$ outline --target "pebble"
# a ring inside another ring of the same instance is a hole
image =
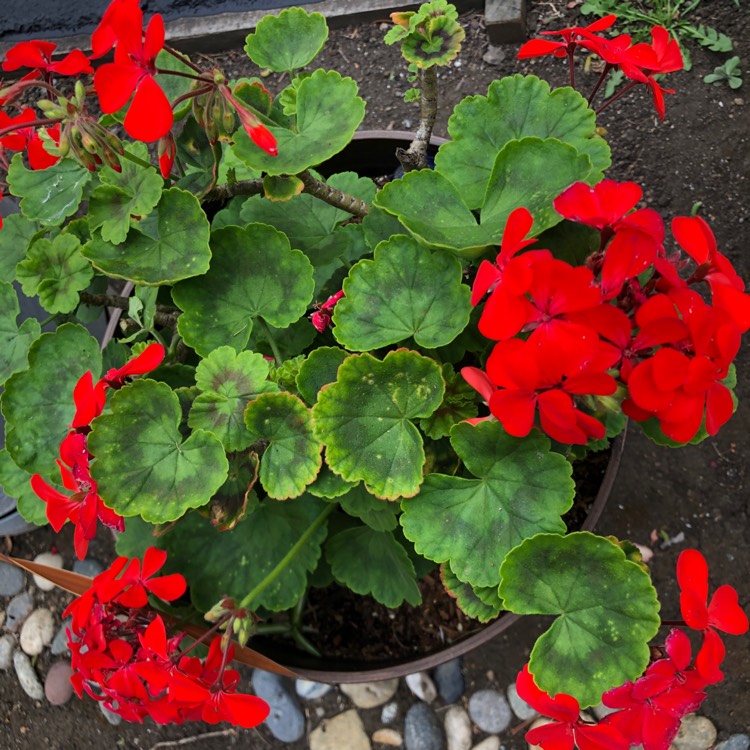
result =
[[[50,647],[51,653],[56,656],[67,654],[69,651],[67,644],[67,636],[66,629],[71,627],[71,619],[67,618],[63,623],[61,627],[58,631],[53,640]]]
[[[461,706],[451,706],[445,714],[444,723],[445,732],[447,740],[447,750],[471,750],[472,744],[472,728],[471,721],[466,711]]]
[[[483,731],[490,733],[499,733],[505,730],[511,722],[512,716],[510,708],[504,696],[495,690],[486,689],[478,691],[472,695],[469,701],[469,713],[475,724]]]
[[[491,736],[486,738],[472,748],[472,750],[499,750],[501,746],[500,739],[495,736]]]
[[[63,558],[58,554],[46,552],[40,554],[35,557],[33,562],[60,569],[63,569]],[[50,591],[55,588],[55,584],[41,576],[34,574],[33,579],[36,586],[43,591]]]
[[[122,721],[122,717],[114,711],[106,707],[103,702],[99,701],[98,704],[100,711],[107,721],[107,722],[113,726],[118,726]]]
[[[523,721],[533,718],[537,715],[536,711],[518,695],[515,683],[513,683],[507,687],[507,693],[508,701],[513,711],[518,718]]]
[[[5,671],[9,669],[12,664],[12,656],[15,646],[15,640],[12,635],[6,634],[0,637],[0,670]]]
[[[312,700],[320,698],[327,694],[333,687],[328,684],[301,679],[295,680],[295,690],[298,696],[306,700]]]
[[[20,592],[24,586],[25,579],[23,571],[14,565],[0,562],[0,596],[14,596]]]
[[[382,728],[375,731],[372,736],[373,742],[394,747],[400,747],[403,743],[403,739],[400,733],[394,729],[386,728]]]
[[[490,45],[481,59],[488,65],[497,66],[505,59],[506,55],[505,50],[500,46]]]
[[[459,657],[438,666],[434,671],[434,677],[440,697],[448,704],[455,703],[463,694],[465,690],[465,682],[462,667],[462,663]]]
[[[350,698],[356,707],[365,709],[377,707],[382,705],[389,701],[395,694],[398,686],[398,678],[375,682],[346,684],[340,686],[341,691]]]
[[[95,577],[104,570],[104,566],[97,560],[93,558],[87,558],[75,561],[72,568],[73,572],[93,578]]]
[[[16,650],[13,655],[13,664],[21,687],[28,696],[35,700],[42,700],[44,697],[44,690],[31,663],[28,656],[21,651]]]
[[[363,724],[356,710],[351,709],[328,719],[324,719],[309,736],[309,750],[348,750],[371,750],[370,740],[365,732]]]
[[[6,618],[5,629],[11,632],[17,632],[25,620],[31,613],[34,607],[32,598],[29,592],[24,592],[12,598],[6,609]]]
[[[404,739],[406,750],[446,750],[445,740],[439,720],[427,703],[419,702],[410,707],[406,714],[404,725]]]
[[[427,703],[431,703],[437,698],[437,691],[434,683],[430,677],[424,672],[411,674],[406,676],[405,681],[412,693],[421,700]]]
[[[389,724],[393,722],[397,718],[398,714],[398,704],[394,701],[383,706],[381,713],[381,722],[385,724]]]
[[[0,610],[0,627],[1,629],[5,622],[6,614],[4,610]]]
[[[33,611],[25,621],[20,632],[20,644],[23,651],[30,656],[36,656],[42,653],[45,646],[51,643],[55,632],[55,627],[54,618],[51,611],[45,608],[41,608]]]
[[[708,750],[715,742],[717,735],[717,730],[711,721],[707,718],[694,714],[690,714],[683,719],[679,732],[673,741],[672,747],[676,750]]]
[[[727,739],[717,744],[715,750],[747,750],[750,746],[750,737],[746,734],[734,734]]]
[[[70,664],[65,661],[60,661],[51,666],[45,678],[44,687],[44,692],[47,699],[51,705],[59,706],[63,705],[69,701],[73,694],[73,687],[69,678],[74,674]]]
[[[298,702],[290,691],[291,681],[280,676],[257,668],[253,673],[252,682],[256,695],[267,702],[270,707],[270,713],[264,724],[275,737],[282,742],[295,742],[303,736],[305,731],[305,718]]]

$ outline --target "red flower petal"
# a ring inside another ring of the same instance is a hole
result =
[[[738,603],[738,595],[735,589],[730,585],[725,584],[718,588],[711,599],[708,609],[709,624],[722,631],[734,635],[741,635],[747,632],[749,625],[747,615]]]
[[[145,74],[139,85],[124,121],[124,126],[129,135],[135,139],[146,143],[156,141],[170,131],[173,123],[173,113],[168,98],[152,76]]]
[[[536,685],[527,664],[523,669],[518,675],[516,681],[516,686],[518,694],[523,700],[542,715],[564,722],[573,722],[577,720],[580,712],[579,702],[574,697],[564,694],[558,694],[553,698]]]
[[[116,112],[126,104],[141,80],[147,73],[139,66],[132,64],[108,63],[98,68],[94,76],[94,87],[97,93],[102,111],[108,114]]]

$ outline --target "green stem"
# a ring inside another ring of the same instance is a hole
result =
[[[308,170],[304,171],[296,175],[303,183],[305,192],[309,193],[332,206],[339,208],[358,217],[363,218],[368,214],[370,208],[368,204],[360,199],[345,193],[328,185],[314,177]]]
[[[123,154],[121,154],[122,157],[134,163],[143,167],[149,168],[153,168],[153,165],[149,163],[149,162],[138,157],[126,150],[124,150]]]
[[[283,363],[283,358],[277,345],[270,328],[266,321],[262,318],[257,318],[258,321],[264,329],[266,336],[275,360],[276,365],[279,366]]]
[[[318,516],[287,553],[260,583],[253,588],[243,600],[239,604],[240,609],[246,608],[251,609],[250,604],[278,578],[310,539],[318,528],[324,523],[326,519],[337,506],[337,503],[330,503],[326,507]]]

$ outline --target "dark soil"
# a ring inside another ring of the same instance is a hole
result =
[[[750,387],[747,346],[737,359],[739,409],[717,437],[680,451],[658,448],[631,427],[618,482],[597,531],[651,547],[655,553],[650,565],[665,619],[678,618],[679,606],[673,573],[677,554],[686,547],[699,547],[710,562],[712,588],[727,582],[737,587],[743,607],[750,603],[750,557],[747,551],[750,505],[747,476]],[[669,217],[688,214],[697,200],[702,203],[701,214],[711,223],[721,250],[729,256],[743,277],[750,280],[750,186],[750,125],[746,92],[705,85],[701,79],[725,58],[693,45],[693,71],[670,75],[668,83],[677,93],[667,99],[667,118],[659,123],[646,92],[630,94],[600,116],[615,158],[609,177],[636,180],[644,186],[645,202]],[[202,724],[161,728],[154,724],[109,726],[91,700],[75,701],[62,708],[31,702],[10,674],[0,674],[0,749],[98,750],[102,748],[154,748],[155,744],[222,730]],[[404,104],[401,96],[407,85],[398,50],[382,45],[383,30],[376,23],[334,30],[320,66],[346,71],[358,80],[368,108],[363,128],[408,129],[416,124],[415,106]],[[441,78],[442,110],[435,133],[446,136],[447,111],[466,94],[484,93],[491,79],[515,72],[534,72],[558,85],[567,84],[566,67],[558,61],[515,61],[516,45],[504,46],[505,59],[496,67],[481,61],[488,46],[480,15],[465,17],[467,38],[460,66],[450,68]],[[514,679],[546,621],[530,618],[464,659],[468,691],[489,687],[503,690]],[[726,680],[712,690],[700,712],[712,719],[721,738],[750,729],[750,650],[747,639],[727,637]],[[750,48],[750,14],[744,3],[737,7],[731,0],[704,0],[697,10],[697,19],[731,35],[740,54]],[[203,737],[186,747],[213,750],[235,747],[304,750],[307,740],[282,746],[262,727]],[[566,4],[533,2],[529,9],[529,32],[571,25],[579,19],[576,1]],[[60,541],[47,529],[14,540],[16,554],[29,558],[57,544],[69,566],[73,559],[69,531]],[[308,728],[350,706],[344,697],[331,693],[313,708],[308,706]],[[219,61],[231,76],[247,73],[241,52],[222,55]],[[37,603],[62,609],[62,595],[35,593]],[[380,726],[379,709],[361,712],[369,733]],[[505,748],[525,748],[522,732],[501,737]],[[402,685],[398,697],[403,711],[412,700]],[[596,80],[593,72],[581,81],[584,91]],[[44,655],[36,666],[44,675],[49,659]],[[94,556],[107,554],[101,547]],[[661,539],[678,539],[667,545]]]

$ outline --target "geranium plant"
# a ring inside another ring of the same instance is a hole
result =
[[[113,0],[93,36],[91,57],[78,50],[58,61],[49,42],[22,42],[7,53],[3,70],[23,74],[0,90],[0,150],[5,192],[21,201],[0,232],[1,360],[7,448],[0,454],[0,480],[26,518],[59,529],[72,522],[77,556],[83,558],[100,522],[117,531],[120,556],[70,607],[76,686],[130,719],[231,721],[250,727],[267,714],[258,700],[238,693],[231,659],[274,612],[292,611],[284,626],[297,645],[314,650],[301,623],[307,588],[336,582],[389,607],[421,601],[417,575],[439,566],[443,584],[466,614],[486,623],[504,611],[557,615],[518,681],[519,693],[557,723],[532,739],[553,748],[580,739],[589,747],[667,747],[682,715],[702,701],[704,686],[718,681],[723,648],[717,630],[739,634],[748,626],[733,589],[722,587],[707,606],[707,571],[699,552],[683,553],[678,570],[684,622],[705,638],[694,667],[683,631],[662,632],[663,650],[652,664],[649,644],[660,632],[659,604],[646,567],[628,542],[567,530],[562,518],[574,501],[571,460],[605,449],[630,418],[658,443],[676,446],[714,435],[735,411],[733,358],[750,323],[750,297],[702,217],[675,217],[668,237],[660,214],[642,205],[639,185],[605,179],[611,150],[596,128],[597,93],[612,70],[649,89],[660,117],[666,104],[660,76],[683,66],[678,45],[659,27],[648,44],[608,35],[614,16],[528,42],[520,57],[550,54],[568,61],[572,86],[553,90],[536,76],[508,76],[457,105],[431,169],[427,157],[438,98],[438,69],[458,56],[464,33],[451,4],[433,0],[415,12],[397,13],[385,42],[399,43],[415,85],[405,95],[421,108],[416,136],[378,183],[353,171],[331,174],[325,163],[350,143],[366,111],[353,79],[313,65],[328,36],[324,17],[293,8],[263,19],[244,47],[258,68],[290,74],[287,86],[271,93],[259,77],[233,81],[168,46],[158,14],[145,23],[137,0]],[[603,59],[603,75],[588,98],[574,89],[578,47]],[[35,319],[19,324],[15,281],[47,311],[56,329],[42,334]],[[121,335],[101,346],[85,327],[105,307],[122,313]],[[603,700],[619,714],[593,730],[578,710]],[[204,640],[211,647],[201,661],[191,649]]]

